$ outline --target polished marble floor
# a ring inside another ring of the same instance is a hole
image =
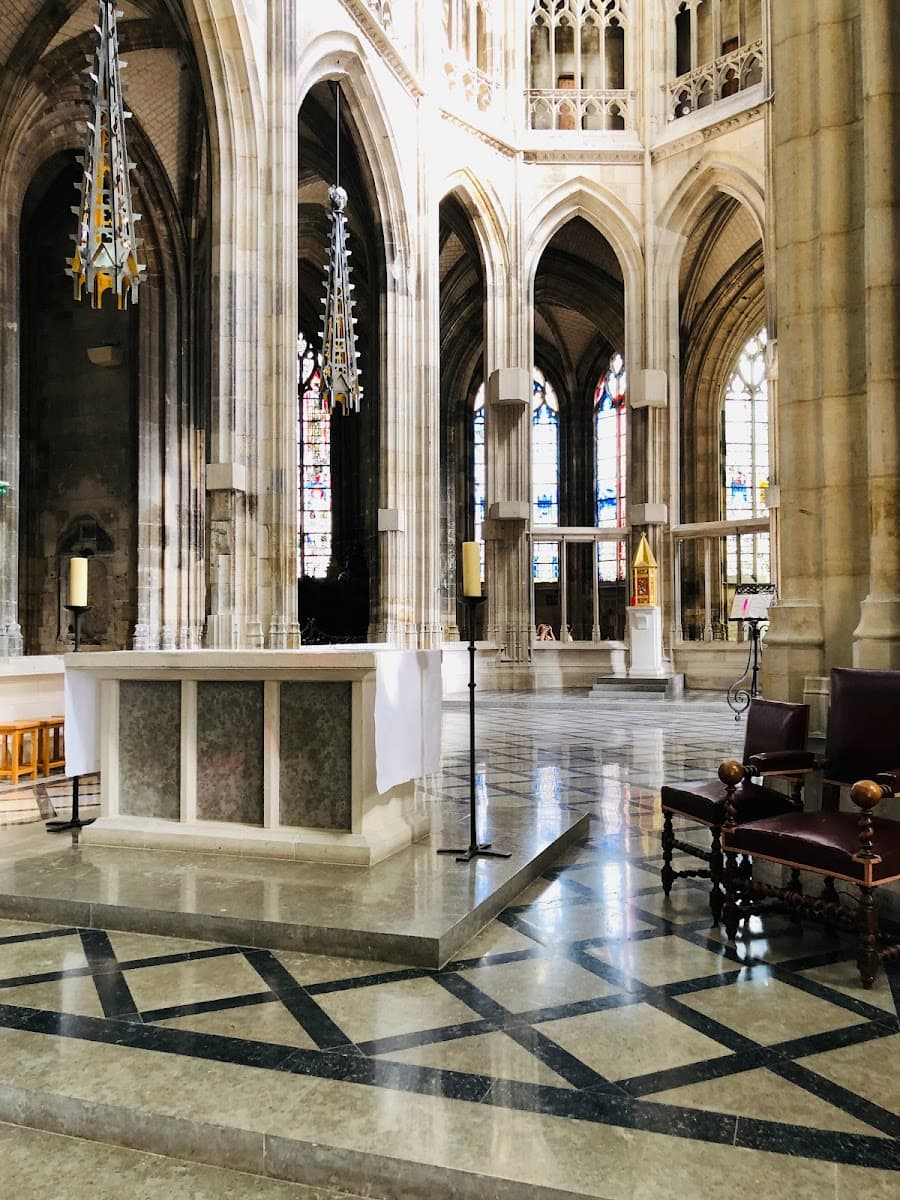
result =
[[[0,921],[0,1120],[120,1144],[97,1153],[94,1200],[120,1195],[122,1171],[150,1171],[148,1150],[172,1156],[160,1166],[170,1198],[193,1195],[190,1172],[226,1168],[233,1184],[202,1183],[225,1196],[301,1196],[339,1192],[382,1197],[654,1197],[788,1196],[879,1199],[900,1193],[899,966],[866,993],[859,984],[850,941],[778,918],[757,921],[735,949],[710,925],[704,884],[679,880],[669,902],[658,888],[660,782],[712,773],[721,758],[738,750],[743,733],[723,703],[622,700],[603,706],[569,694],[479,698],[479,801],[484,807],[590,812],[591,836],[566,854],[441,970],[88,929]],[[432,783],[435,802],[452,810],[467,797],[467,706],[446,705],[444,771]],[[0,1147],[13,1147],[17,1198],[69,1194],[44,1187],[58,1152],[42,1153],[42,1135],[0,1126]],[[253,1192],[236,1172],[273,1176]],[[90,1147],[75,1139],[71,1154],[90,1157]],[[209,1167],[171,1165],[196,1158]]]

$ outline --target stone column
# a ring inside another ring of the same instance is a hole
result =
[[[0,399],[0,476],[9,486],[5,495],[0,496],[0,656],[23,654],[23,641],[18,619],[18,583],[19,549],[18,541],[20,452],[19,443],[20,421],[20,328],[18,266],[18,254],[9,253],[0,268]],[[19,241],[18,212],[4,206],[0,213],[0,243],[12,250]]]
[[[267,229],[268,301],[265,322],[267,362],[264,403],[268,427],[267,452],[262,468],[269,508],[267,515],[268,533],[269,601],[268,646],[283,649],[301,644],[297,612],[297,430],[298,408],[297,363],[298,299],[297,257],[298,231],[297,198],[298,162],[298,123],[296,106],[295,63],[297,52],[296,0],[270,0],[268,7],[268,116]]]
[[[867,574],[868,521],[866,517],[865,456],[853,451],[865,444],[864,289],[859,265],[863,258],[863,209],[860,189],[846,184],[864,177],[858,98],[852,86],[859,0],[797,0],[772,6],[772,31],[775,95],[772,120],[774,204],[776,230],[779,391],[778,413],[781,561],[781,597],[768,631],[764,689],[767,695],[800,700],[805,678],[823,676],[828,666],[850,662],[852,633]]]
[[[861,606],[861,619],[854,633],[853,664],[861,667],[900,668],[900,267],[896,253],[900,239],[900,25],[900,11],[895,0],[871,0],[861,7],[866,201],[865,214],[866,333],[866,409],[868,444],[869,591]]]
[[[438,648],[441,644],[442,620],[440,587],[441,573],[441,503],[440,444],[441,438],[439,257],[433,250],[439,243],[439,197],[428,183],[428,156],[420,153],[418,161],[420,209],[416,246],[418,278],[421,282],[414,311],[419,324],[416,341],[425,351],[416,355],[414,392],[420,399],[414,433],[417,443],[412,457],[415,523],[414,546],[417,562],[415,585],[415,617],[417,646],[422,649]],[[433,126],[435,115],[426,105],[419,103],[419,146],[428,145],[428,128]]]
[[[220,19],[214,3],[199,15],[199,31],[205,45],[216,49],[208,54],[216,103],[213,119],[214,156],[218,174],[212,187],[214,234],[212,274],[212,344],[209,460],[205,482],[207,493],[208,615],[205,641],[212,648],[260,647],[264,641],[259,609],[257,426],[259,343],[258,315],[265,299],[265,270],[260,243],[261,158],[265,151],[260,104],[251,73],[242,74],[248,51],[238,22]]]

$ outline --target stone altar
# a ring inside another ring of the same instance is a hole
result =
[[[429,832],[428,808],[417,800],[415,780],[438,769],[440,756],[441,652],[402,650],[376,645],[310,647],[289,651],[206,651],[81,653],[66,656],[67,775],[101,772],[101,817],[80,835],[87,843],[201,851],[371,866]]]

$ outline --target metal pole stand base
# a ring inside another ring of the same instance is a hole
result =
[[[468,847],[442,848],[437,850],[437,854],[454,854],[457,862],[470,862],[474,857],[510,858],[512,853],[492,850],[491,843],[480,843],[477,838],[476,817],[475,733],[475,611],[485,600],[485,596],[462,596],[468,611],[469,651],[469,686],[470,702],[469,706],[470,760],[470,794],[469,798],[470,840]]]
[[[483,843],[463,848],[446,848],[438,849],[437,854],[455,854],[457,862],[468,862],[473,858],[479,856],[497,858],[510,858],[512,853],[491,850],[491,843]]]
[[[51,833],[58,833],[70,830],[77,831],[93,823],[96,818],[90,818],[86,820],[80,819],[79,810],[79,788],[80,776],[74,776],[72,791],[72,808],[70,820],[54,820],[46,823],[46,830]]]

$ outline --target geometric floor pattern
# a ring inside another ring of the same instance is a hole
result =
[[[704,883],[678,880],[668,902],[659,888],[660,783],[709,775],[723,757],[738,750],[744,732],[721,703],[624,700],[607,705],[567,695],[478,698],[478,784],[482,801],[493,806],[548,807],[592,814],[592,835],[564,855],[441,971],[148,936],[0,921],[0,1027],[163,1052],[190,1061],[235,1062],[259,1071],[343,1081],[371,1089],[439,1097],[492,1110],[508,1110],[662,1134],[672,1138],[783,1155],[787,1196],[792,1164],[808,1160],[872,1169],[872,1188],[857,1180],[855,1195],[881,1195],[882,1173],[900,1170],[900,964],[894,963],[869,992],[859,985],[852,940],[778,917],[755,918],[734,948],[711,926]],[[461,806],[467,795],[467,709],[450,703],[445,706],[444,765],[434,784],[436,803]]]

